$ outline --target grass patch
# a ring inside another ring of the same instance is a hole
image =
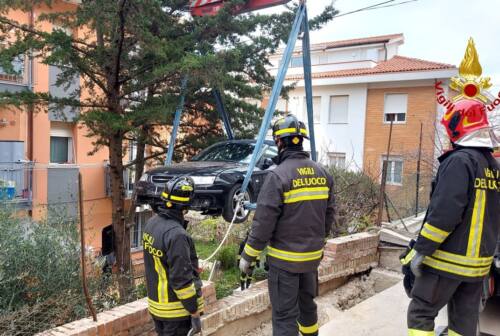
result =
[[[224,275],[219,279],[217,280],[215,286],[217,299],[219,299],[232,295],[234,289],[238,288],[239,285],[240,273],[239,269],[235,268],[231,268],[233,269],[225,270],[222,274]]]
[[[211,255],[215,250],[217,247],[219,243],[215,242],[206,242],[197,240],[196,242],[195,240],[195,247],[199,258],[201,259],[205,259]]]
[[[240,281],[240,272],[236,265],[236,259],[238,250],[238,246],[236,244],[223,247],[217,256],[217,260],[222,261],[222,270],[215,279],[211,279],[215,282],[216,297],[219,299],[226,297],[232,294],[233,290],[239,287]],[[196,250],[199,258],[202,259],[206,258],[214,252],[219,243],[215,242],[206,242],[197,240],[195,243]],[[207,280],[210,273],[210,269],[206,269],[202,272],[201,277],[203,280]]]
[[[233,268],[223,271],[217,278],[213,280],[215,284],[216,295],[217,299],[220,299],[232,295],[233,291],[234,290],[239,287],[240,281],[240,271],[235,266]],[[209,276],[210,270],[205,270],[201,275],[202,280],[207,280]]]

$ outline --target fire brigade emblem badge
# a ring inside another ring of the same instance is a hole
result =
[[[496,97],[487,90],[492,87],[489,77],[482,76],[482,69],[479,58],[473,39],[470,37],[465,53],[464,57],[459,67],[458,76],[452,77],[450,80],[449,88],[457,93],[451,97],[448,97],[443,86],[443,81],[438,81],[435,85],[437,102],[446,110],[441,122],[445,127],[452,142],[457,144],[468,136],[473,136],[487,138],[491,137],[492,141],[490,147],[495,147],[497,142],[495,132],[495,123],[498,123],[500,117],[497,108],[500,104],[500,92]]]

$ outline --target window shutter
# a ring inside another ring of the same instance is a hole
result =
[[[384,113],[385,115],[384,120],[389,121],[393,120],[397,122],[401,122],[406,120],[407,106],[408,94],[387,94],[385,97]]]
[[[348,94],[343,96],[330,96],[330,100],[329,123],[348,123],[348,112],[349,98]]]

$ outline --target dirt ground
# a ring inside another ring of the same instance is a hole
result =
[[[375,278],[368,276],[362,276],[352,280],[343,286],[322,296],[317,298],[316,302],[318,306],[318,317],[320,326],[322,326],[333,318],[339,311],[346,310],[376,294],[375,289]],[[245,334],[244,336],[272,336],[272,329],[271,322],[267,322],[262,324],[257,328],[252,331]]]

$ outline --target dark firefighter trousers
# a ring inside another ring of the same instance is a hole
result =
[[[273,336],[297,336],[299,332],[305,336],[313,336],[318,335],[318,328],[317,307],[314,299],[318,293],[318,272],[300,273],[292,273],[270,265],[268,277],[268,282],[269,292],[272,308],[272,316]]]
[[[411,293],[412,297],[408,311],[408,321],[409,335],[423,336],[434,335],[434,321],[440,310],[446,305],[448,305],[449,335],[476,336],[476,330],[478,325],[480,300],[482,288],[482,282],[465,282],[441,276],[428,272],[424,271],[422,277],[417,278]]]
[[[174,321],[168,321],[160,320],[153,318],[154,323],[156,332],[157,332],[158,336],[187,336],[191,328],[191,321],[190,319],[178,321],[172,320]]]

